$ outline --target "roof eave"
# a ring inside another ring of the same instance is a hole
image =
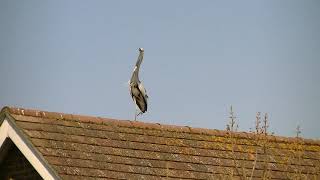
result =
[[[0,138],[1,140],[1,135],[7,138],[10,138],[13,142],[15,144],[28,160],[31,164],[33,164],[31,159],[29,157],[33,156],[39,161],[37,163],[41,165],[42,167],[46,169],[47,173],[44,173],[40,171],[42,170],[38,168],[33,165],[33,166],[39,174],[40,174],[43,178],[44,174],[49,174],[50,179],[61,179],[57,172],[55,171],[45,159],[42,155],[32,143],[29,139],[28,137],[17,125],[14,118],[10,115],[9,111],[9,107],[3,107],[0,113]],[[8,123],[8,127],[6,134],[2,135],[1,128],[4,124],[3,125],[4,121]],[[22,141],[18,142],[13,139],[16,139],[10,136],[14,136],[11,134],[16,134],[17,136],[16,138],[20,139]],[[0,149],[3,144],[5,140],[5,139],[1,142],[0,140]],[[31,152],[32,156],[29,156],[30,154],[26,152],[27,151]],[[44,176],[48,178],[48,175]],[[22,149],[26,149],[27,150],[22,150]],[[12,131],[9,130],[14,130]],[[20,147],[25,147],[23,148]]]

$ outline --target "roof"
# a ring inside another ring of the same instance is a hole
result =
[[[22,131],[22,135],[27,139],[38,154],[55,172],[61,179],[95,179],[99,178],[116,179],[198,179],[211,179],[224,178],[241,179],[243,173],[250,177],[253,168],[253,177],[258,179],[263,176],[267,176],[273,179],[290,179],[299,175],[308,179],[320,179],[320,140],[290,138],[275,136],[260,139],[253,133],[237,133],[232,136],[226,131],[157,124],[134,121],[113,119],[51,112],[18,108],[4,107],[1,112],[0,125],[5,118],[12,122],[17,128]]]

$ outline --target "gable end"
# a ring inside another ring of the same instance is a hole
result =
[[[10,147],[10,144],[8,146],[8,139],[13,143],[11,146],[13,145],[17,147],[18,149],[23,155],[30,163],[43,179],[48,179],[52,180],[56,179],[60,179],[60,178],[57,174],[49,165],[39,152],[33,146],[26,136],[16,125],[13,118],[6,112],[2,112],[0,116],[0,152],[0,164],[5,159],[5,155]]]

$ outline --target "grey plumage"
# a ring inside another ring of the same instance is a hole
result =
[[[134,68],[133,73],[129,82],[130,92],[131,95],[134,102],[139,109],[141,113],[135,114],[135,119],[136,121],[136,117],[141,114],[146,112],[148,107],[147,100],[148,97],[145,89],[143,86],[142,82],[139,79],[139,72],[141,64],[143,60],[144,53],[144,49],[143,48],[139,48],[139,55],[136,64]]]

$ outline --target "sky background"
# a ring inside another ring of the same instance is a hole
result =
[[[233,106],[241,131],[247,131],[254,126],[256,112],[260,111],[269,113],[270,131],[278,135],[295,136],[295,128],[299,123],[302,127],[302,136],[309,138],[320,138],[320,0],[300,0],[204,1],[164,1],[136,1],[28,0],[0,0],[0,107],[6,105],[60,112],[98,116],[122,119],[133,119],[135,110],[127,85],[138,55],[138,47],[145,48],[145,56],[140,72],[140,77],[149,95],[149,108],[147,113],[139,117],[140,121],[217,129],[225,129],[228,118],[229,106]]]

